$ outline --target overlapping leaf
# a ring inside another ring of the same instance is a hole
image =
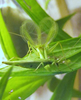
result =
[[[34,0],[27,1],[27,0],[22,1],[24,0],[19,1],[21,0],[16,0],[25,11],[32,19],[37,25],[40,25],[40,22],[46,18],[50,18],[54,21],[49,15],[47,15],[37,2],[36,0],[32,1]],[[61,40],[66,39],[71,37],[61,29],[60,29],[58,25],[58,31],[57,38],[54,39],[57,40]],[[44,23],[44,26],[48,25],[47,26],[47,27],[45,27],[43,31],[50,29],[51,25],[51,23],[47,22],[48,23]],[[40,14],[41,14],[41,15],[40,16]],[[48,27],[48,26],[49,26],[50,27]]]
[[[7,87],[3,96],[3,100],[11,99],[12,100],[17,100],[19,97],[23,100],[24,100],[29,96],[35,91],[36,91],[38,87],[42,85],[48,80],[52,77],[50,76],[23,76],[25,77],[21,76],[19,77],[15,77],[10,79],[8,83]]]
[[[12,99],[12,100],[20,98],[24,99],[30,95],[41,85],[45,83],[48,78],[52,78],[52,76],[47,77],[49,76],[47,75],[54,75],[60,73],[69,72],[75,70],[76,70],[81,67],[81,63],[80,61],[81,57],[79,56],[81,53],[80,47],[81,49],[80,42],[80,37],[78,38],[62,41],[60,41],[61,46],[58,45],[54,48],[55,43],[50,44],[50,48],[53,47],[51,50],[52,50],[52,54],[51,52],[49,52],[48,53],[50,56],[54,54],[55,56],[56,57],[61,59],[60,61],[60,63],[56,62],[54,62],[56,60],[50,59],[50,61],[46,60],[42,61],[40,60],[37,61],[33,60],[29,62],[25,58],[24,60],[22,59],[16,62],[5,62],[8,64],[21,65],[19,66],[15,66],[13,71],[12,76],[21,76],[22,74],[22,77],[15,77],[10,80],[7,88],[4,95],[3,99]],[[40,25],[41,21],[44,21],[45,18],[49,17],[42,9],[35,0],[29,0],[31,1],[24,0],[24,3],[23,0],[17,0],[18,2],[21,6],[37,24]],[[68,90],[66,94],[65,92],[64,98],[62,98],[62,100],[66,98],[68,96],[68,97],[67,100],[69,100],[68,98],[71,98],[72,93],[73,79],[74,81],[75,72],[71,73],[71,77],[69,76],[70,74],[68,74],[68,76],[64,78],[63,83],[61,82],[59,86],[57,87],[61,86],[60,89],[60,91],[58,92],[59,88],[58,90],[57,88],[55,95],[51,98],[54,100],[54,98],[57,98],[57,95],[59,92],[60,96],[60,98],[61,98],[63,94],[62,88],[64,91],[64,87],[67,90],[66,86],[68,82],[67,82],[66,78],[67,79],[72,81],[69,81],[72,83],[68,89],[71,93],[71,95],[68,94],[67,96]],[[66,39],[71,37],[65,33],[65,32],[60,29],[58,25],[57,24],[58,30],[57,38],[54,40],[61,40]],[[46,27],[42,30],[45,31],[46,31],[50,29],[51,25],[51,23],[47,22],[42,25]],[[46,65],[50,65],[50,66],[49,70],[46,70],[43,65],[42,67],[40,66],[36,71],[36,69],[41,62],[42,62]],[[8,68],[4,68],[0,70],[2,72],[0,73],[2,76],[3,72]],[[12,82],[16,82],[14,83],[19,85],[20,86],[12,85]],[[20,68],[23,67],[28,67],[31,69],[25,68]],[[25,92],[23,92],[27,89],[29,89],[29,90]],[[69,62],[68,62],[68,58],[71,61]],[[55,63],[53,64],[55,65],[50,64],[53,62]],[[65,61],[65,63],[61,62],[61,61]],[[30,74],[32,78],[30,79]],[[62,22],[65,20],[61,20]],[[32,75],[36,75],[34,76],[32,77]],[[29,59],[32,58],[31,56]],[[67,43],[68,47],[66,45]],[[29,81],[27,80],[28,78],[29,80]],[[30,90],[29,87],[30,87],[31,87]],[[60,99],[56,99],[59,100],[61,100]],[[54,21],[53,18],[52,20]],[[38,79],[35,78],[37,77]],[[11,86],[10,88],[8,87]],[[10,92],[7,91],[9,90]],[[40,14],[41,12],[41,16]],[[48,50],[50,51],[50,49]],[[59,56],[60,54],[60,58]],[[68,63],[66,63],[67,61]],[[33,68],[32,66],[33,64]],[[65,55],[66,54],[68,55]],[[27,56],[26,57],[27,59]],[[74,59],[75,58],[77,59]],[[38,75],[40,76],[37,76]],[[24,76],[26,77],[23,77]],[[16,80],[18,81],[15,81]],[[23,93],[25,94],[22,94]]]
[[[20,66],[24,68],[30,68],[30,70],[28,70],[24,71],[24,75],[26,72],[27,76],[28,74],[29,76],[31,71],[31,75],[49,75],[58,74],[60,72],[65,73],[63,72],[68,72],[79,69],[81,66],[80,67],[81,63],[80,61],[81,57],[79,56],[81,52],[81,48],[80,43],[81,45],[81,41],[80,37],[78,38],[71,39],[65,40],[60,42],[63,48],[62,48],[58,45],[55,49],[50,52],[50,50],[54,47],[52,46],[56,44],[52,43],[50,46],[51,49],[49,49],[48,53],[51,58],[47,60],[48,59],[40,59],[36,58],[36,54],[35,53],[31,53],[30,55],[23,58],[17,61],[11,61],[3,62],[7,64],[13,65],[13,64],[19,67]],[[58,61],[58,66],[56,66],[57,61],[52,57],[57,57],[60,61],[59,63]],[[48,65],[50,66],[49,71],[44,68],[47,64]],[[36,68],[40,65],[40,67],[36,70]],[[43,63],[44,65],[41,64],[41,66],[40,63]],[[54,63],[52,66],[53,61]],[[67,44],[68,46],[65,45]],[[65,63],[62,62],[64,61]],[[69,63],[68,61],[69,59]],[[39,73],[36,73],[37,72]]]
[[[13,57],[18,57],[17,53],[14,46],[9,33],[6,27],[2,17],[1,10],[0,11],[0,42],[2,46],[4,53],[7,59],[8,58],[9,59]]]
[[[68,100],[71,100],[72,95],[73,87],[75,77],[76,73],[75,75],[76,72],[77,71],[67,74],[57,87],[55,90],[53,95],[51,99],[49,100],[66,100],[64,99]],[[71,76],[71,77],[70,78],[70,76]]]
[[[12,67],[10,67],[6,73],[4,75],[0,81],[0,100],[2,100],[2,97],[6,87],[8,80],[9,77],[11,73],[12,69]]]
[[[76,14],[74,13],[72,14],[71,14],[67,16],[56,21],[60,27],[61,28],[63,28],[64,24],[73,16]]]

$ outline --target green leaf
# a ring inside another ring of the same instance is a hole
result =
[[[51,65],[52,62],[56,60],[54,59],[48,61],[48,60],[40,60],[40,59],[38,60],[36,58],[34,59],[35,56],[35,54],[32,56],[32,55],[29,57],[28,58],[26,57],[26,59],[23,60],[23,59],[17,61],[7,61],[7,62],[3,62],[7,64],[18,65],[18,66],[15,66],[14,71],[13,71],[13,74],[12,74],[13,76],[20,76],[20,75],[27,76],[27,75],[36,75],[37,76],[37,75],[55,75],[55,74],[61,74],[61,73],[65,73],[65,72],[68,73],[68,72],[72,72],[73,70],[76,70],[79,69],[81,67],[81,61],[80,60],[81,60],[81,56],[78,56],[81,55],[80,43],[81,44],[79,40],[77,43],[75,41],[78,40],[78,38],[74,39],[74,41],[75,43],[72,42],[69,42],[70,44],[73,43],[75,46],[74,45],[72,49],[74,49],[74,50],[72,50],[72,53],[71,53],[71,48],[69,48],[69,51],[68,51],[64,54],[69,53],[67,57],[66,55],[65,56],[63,55],[63,56],[61,56],[62,59],[61,60],[65,61],[65,63],[62,63],[62,62],[58,63],[58,66],[56,66],[56,64],[57,62],[54,65]],[[38,66],[41,62],[47,65],[50,65],[50,69],[49,70],[46,70],[44,67],[44,66],[41,65],[38,69],[36,70],[37,67],[38,67]],[[0,70],[0,75],[2,75],[6,70],[7,67]],[[59,52],[63,54],[62,52]],[[70,62],[67,61],[70,60]],[[79,42],[79,44],[77,44]],[[32,60],[31,58],[33,58]],[[24,69],[23,67],[25,67]],[[58,48],[59,51],[59,48]],[[76,43],[76,45],[75,44]],[[68,45],[70,45],[68,44]],[[65,50],[67,50],[65,49]],[[74,53],[72,54],[72,53]],[[66,58],[68,58],[66,59]],[[77,58],[75,59],[75,58]],[[20,67],[19,66],[20,65]],[[30,68],[28,69],[28,68]],[[54,53],[55,54],[55,53]],[[52,54],[53,55],[53,54]],[[34,56],[34,57],[33,57]],[[35,59],[36,59],[36,60]],[[21,67],[22,67],[22,68]],[[27,69],[26,68],[27,68]],[[18,70],[17,70],[18,69]]]
[[[67,16],[56,21],[60,27],[60,28],[64,28],[63,27],[68,20],[76,14],[74,13],[72,14],[71,14]]]
[[[0,100],[2,100],[2,97],[6,87],[8,80],[9,77],[11,73],[12,69],[12,68],[11,66],[1,79],[0,82]]]
[[[25,1],[21,0],[16,0],[24,10],[32,19],[37,25],[40,25],[41,21],[44,21],[45,18],[49,18],[54,21],[50,16],[46,14],[46,13],[40,6],[37,2],[36,0],[23,0]],[[60,29],[58,25],[58,33],[56,39],[55,38],[56,41],[66,39],[71,37],[61,29]],[[50,24],[47,20],[47,23],[44,23],[45,28],[43,29],[46,29],[42,31],[44,31],[49,30],[51,26],[51,22]],[[47,34],[48,34],[48,33],[47,32]]]
[[[78,38],[74,38],[66,40],[61,41],[60,44],[61,44],[63,48],[62,48],[58,45],[56,48],[52,47],[56,44],[54,43],[50,44],[50,46],[48,50],[49,50],[48,53],[49,57],[52,57],[49,59],[39,59],[38,56],[37,57],[35,53],[31,53],[31,54],[19,60],[15,61],[12,61],[2,62],[6,64],[14,65],[19,68],[19,66],[24,68],[24,67],[28,69],[29,67],[29,70],[24,70],[24,74],[22,75],[27,75],[25,74],[30,75],[51,75],[55,74],[53,75],[60,73],[70,72],[74,70],[76,70],[80,68],[81,63],[80,61],[81,57],[79,56],[81,51],[81,39],[79,36]],[[47,65],[49,65],[50,69],[49,67],[49,70],[46,70],[45,67]],[[55,60],[54,56],[55,57],[59,59],[59,63],[58,60]],[[14,74],[17,75],[19,74],[20,76],[20,72],[22,74],[21,70],[18,74]],[[40,66],[36,71],[36,69],[40,64]],[[41,64],[42,62],[43,64],[43,65]],[[55,64],[52,64],[53,63]]]
[[[74,89],[73,92],[72,96],[77,98],[81,98],[81,91],[77,90]]]
[[[76,73],[76,71],[75,71],[71,73],[68,73],[63,79],[55,90],[53,95],[51,99],[49,100],[66,100],[64,99],[69,100],[71,100],[73,88],[74,81]]]
[[[46,70],[43,66],[36,70],[36,68],[30,69],[23,68],[23,71],[21,67],[23,66],[20,67],[18,66],[13,66],[15,67],[12,73],[12,76],[22,76],[20,75],[25,76],[33,76],[31,75],[37,76],[41,75],[42,76],[54,75],[59,74],[71,72],[80,68],[81,66],[81,60],[80,62],[81,57],[78,55],[81,55],[81,53],[79,53],[75,55],[70,58],[68,58],[72,61],[70,63],[66,64],[63,63],[58,66],[57,67],[54,63],[54,65],[50,65],[50,66],[49,70]],[[0,75],[1,75],[5,72],[6,68],[1,70],[0,71]]]
[[[80,68],[81,68],[81,56],[78,55],[81,55],[81,53],[79,53],[69,58],[71,61],[70,63],[66,64],[62,63],[60,65],[59,63],[57,67],[54,63],[54,65],[50,65],[50,69],[48,70],[46,70],[43,66],[39,68],[36,70],[37,66],[36,67],[36,68],[31,69],[33,68],[30,69],[21,67],[23,66],[18,67],[20,66],[14,66],[14,69],[12,73],[12,76],[33,76],[31,75],[37,76],[41,75],[42,76],[54,75],[59,74],[71,72],[76,70]],[[7,67],[6,67],[0,70],[0,76],[2,76],[5,71],[6,71]],[[26,63],[28,66],[27,62]],[[34,63],[33,61],[32,64]]]
[[[23,40],[21,35],[20,34],[20,28],[22,24],[24,21],[28,21],[28,19],[24,16],[23,15],[22,11],[21,11],[17,8],[15,8],[7,6],[7,7],[2,8],[1,10],[2,16],[4,20],[6,27],[8,31],[8,35],[9,34],[14,46],[18,56],[21,57],[25,56],[28,50],[28,47],[27,42],[26,42]],[[30,26],[29,24],[28,26]]]
[[[34,0],[26,1],[28,0],[23,0],[19,1],[21,0],[16,0],[25,11],[38,25],[42,19],[43,20],[45,17],[49,17],[49,15],[47,15],[47,14],[40,6],[37,2],[36,0],[32,1]],[[42,15],[41,16],[41,14],[42,14]]]
[[[53,71],[47,71],[47,70],[43,68],[43,70],[40,69],[40,71],[38,68],[37,72],[34,68],[33,70],[31,69],[32,70],[29,69],[17,66],[14,66],[11,76],[14,76],[12,77],[17,76],[43,76],[54,75],[64,73],[66,72],[61,72],[57,71],[53,72],[55,71],[51,72]],[[10,68],[10,66],[6,66],[8,67],[5,67],[1,69],[0,70],[0,76],[1,76],[5,73],[8,68]],[[71,69],[71,71],[72,71],[72,70]]]
[[[62,80],[59,79],[55,77],[51,78],[48,82],[47,85],[50,91],[54,92],[54,91],[58,85],[59,85]],[[72,97],[81,98],[81,91],[74,89],[73,88]]]
[[[53,78],[48,81],[47,85],[50,91],[54,92],[54,91],[60,82],[61,80],[56,78],[55,75]]]
[[[12,41],[8,31],[5,25],[2,17],[1,10],[0,11],[0,42],[5,55],[7,59],[9,59],[13,57],[18,57],[17,53],[16,52],[15,48]]]
[[[56,57],[60,59],[61,58],[62,59],[62,58],[65,58],[65,59],[70,57],[80,52],[81,45],[80,44],[81,44],[81,37],[78,37],[78,38],[65,39],[67,40],[59,41],[59,42],[53,42],[51,44],[49,44],[49,51],[48,52],[49,54],[48,55],[50,55],[51,57],[52,57],[53,55]],[[54,47],[56,45],[56,47]],[[56,44],[57,44],[57,45]],[[52,56],[51,56],[52,55]]]
[[[34,92],[38,89],[38,87],[43,85],[46,81],[50,79],[52,76],[23,76],[25,77],[22,76],[20,77],[14,77],[10,79],[7,85],[7,87],[4,94],[3,99],[4,100],[9,100],[7,99],[16,100],[19,98],[17,97],[21,97],[22,100],[24,100],[28,97]]]

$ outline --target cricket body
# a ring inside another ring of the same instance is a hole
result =
[[[53,68],[57,67],[56,69],[60,71],[61,71],[60,66],[60,65],[64,65],[69,66],[67,65],[71,63],[71,60],[68,58],[74,55],[75,54],[74,50],[77,43],[79,46],[81,38],[75,38],[73,42],[72,41],[71,39],[66,40],[64,41],[65,40],[58,42],[59,41],[55,42],[54,43],[54,38],[55,38],[58,32],[58,26],[54,21],[49,18],[45,18],[45,19],[41,21],[39,26],[34,23],[34,22],[30,20],[26,22],[26,21],[23,23],[20,30],[21,30],[21,34],[20,36],[25,40],[23,41],[27,42],[29,50],[28,51],[26,55],[22,58],[21,58],[18,60],[3,62],[3,63],[8,64],[13,64],[19,66],[28,68],[32,68],[36,70],[35,71],[41,68],[42,65],[47,71],[49,71]],[[46,25],[45,23],[49,21],[52,24],[50,25],[51,24]],[[69,46],[68,41],[73,45]],[[69,47],[68,49],[66,45],[66,43]],[[70,50],[74,53],[69,53],[70,51]],[[78,50],[78,48],[76,52],[80,52]],[[70,67],[69,68],[72,70]]]

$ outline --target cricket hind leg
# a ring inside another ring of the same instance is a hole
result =
[[[64,64],[72,70],[74,70],[72,68],[67,65],[71,62],[69,59],[66,59],[64,51],[62,46],[60,42],[59,43],[62,50],[63,56],[60,60],[63,62],[60,62]]]
[[[44,66],[44,64],[45,63],[41,62],[40,63],[35,70],[36,71],[42,66],[40,65]]]
[[[58,42],[50,49],[50,53],[51,52],[59,45],[62,51],[62,55],[63,55],[61,58],[57,57],[59,58],[54,58],[56,63],[54,64],[59,68],[60,64],[58,63],[62,63],[68,66],[68,65],[71,61],[68,62],[68,59],[66,59],[64,50],[63,49],[62,44],[59,42]],[[70,66],[69,68],[72,70],[73,70]],[[59,66],[57,66],[58,64]],[[60,71],[61,71],[61,70],[60,69]]]

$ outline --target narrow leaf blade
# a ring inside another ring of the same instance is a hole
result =
[[[60,28],[64,28],[63,27],[68,20],[76,14],[74,13],[72,14],[71,14],[67,16],[56,21],[60,27]]]
[[[22,100],[24,100],[34,92],[36,91],[38,87],[42,85],[50,78],[52,77],[50,76],[45,77],[43,76],[24,76],[26,77],[21,76],[19,77],[15,77],[10,79],[8,83],[7,87],[4,94],[4,98],[2,99],[6,100],[9,99],[13,100],[17,100],[19,96],[20,97],[21,97]],[[12,91],[13,90],[12,94],[11,92],[10,92],[10,96],[9,94],[9,90],[10,91]]]
[[[24,11],[25,9],[25,11],[32,19],[37,25],[40,25],[40,23],[43,19],[48,18],[52,19],[54,21],[51,17],[47,14],[46,13],[40,6],[37,2],[36,0],[32,1],[34,0],[29,0],[31,1],[27,0],[22,1],[24,0],[17,0],[17,1],[23,9]],[[56,41],[65,39],[70,38],[72,38],[66,33],[58,26],[58,31],[57,38],[54,40]],[[47,25],[48,26],[49,25],[49,30],[51,26],[49,22],[43,24],[46,26]],[[44,30],[44,31],[47,30],[48,30],[48,27]],[[47,32],[47,34],[48,34],[48,33]]]
[[[17,53],[16,52],[15,48],[12,41],[8,31],[6,27],[2,17],[1,10],[0,11],[0,42],[5,55],[7,59],[9,59],[13,57],[18,57]]]
[[[11,73],[12,69],[12,67],[10,67],[6,73],[4,75],[0,81],[0,100],[1,100],[6,87],[8,80],[9,77]]]
[[[49,100],[66,100],[64,99],[69,100],[71,100],[73,88],[74,81],[76,73],[76,71],[69,73],[63,78],[63,79],[58,86],[54,92],[54,93],[51,99]]]

